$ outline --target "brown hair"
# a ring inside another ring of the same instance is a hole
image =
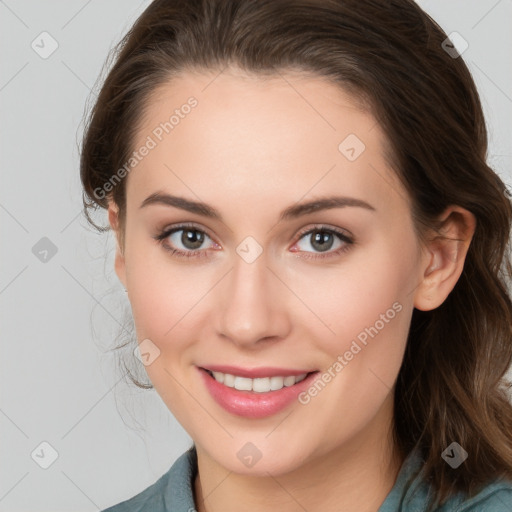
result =
[[[436,219],[448,205],[459,205],[475,214],[477,224],[460,279],[444,303],[433,311],[414,310],[406,351],[395,389],[394,436],[402,455],[418,447],[423,457],[425,476],[434,487],[436,502],[441,503],[458,490],[472,495],[489,480],[500,477],[512,478],[512,409],[507,392],[510,386],[503,378],[512,361],[512,307],[509,284],[512,273],[509,241],[512,218],[511,196],[504,183],[486,163],[487,135],[479,95],[462,57],[453,58],[441,46],[447,35],[413,0],[156,0],[146,9],[116,49],[117,58],[107,76],[88,120],[81,155],[81,175],[86,215],[98,207],[106,208],[110,198],[120,207],[121,224],[126,205],[124,181],[103,197],[98,193],[129,158],[134,137],[150,93],[186,69],[219,70],[233,64],[248,73],[274,75],[281,71],[297,70],[328,79],[364,101],[388,136],[392,164],[410,195],[416,229],[422,241],[429,228],[436,228]],[[468,459],[455,471],[445,463],[440,454],[454,440],[471,452]]]

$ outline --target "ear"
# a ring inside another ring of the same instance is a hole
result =
[[[116,250],[114,267],[117,275],[126,290],[126,272],[123,242],[123,237],[121,231],[121,227],[119,219],[119,210],[117,206],[113,201],[109,201],[108,212],[108,217],[111,228],[115,232],[116,242]]]
[[[414,305],[417,309],[425,311],[434,309],[441,305],[455,286],[462,272],[468,249],[476,227],[476,220],[473,214],[464,208],[457,206],[449,206],[443,213],[439,219],[442,223],[440,230],[427,244],[423,251],[424,256],[423,275],[421,282],[415,291]]]

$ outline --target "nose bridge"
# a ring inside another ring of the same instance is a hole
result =
[[[227,284],[224,289],[219,312],[220,321],[218,327],[219,333],[229,338],[233,343],[248,345],[253,344],[264,338],[285,336],[288,325],[285,307],[286,301],[278,299],[283,290],[279,290],[278,281],[269,269],[266,254],[259,254],[255,259],[244,257],[244,245],[240,244],[234,259],[232,271],[226,276]],[[241,256],[239,252],[242,248]]]

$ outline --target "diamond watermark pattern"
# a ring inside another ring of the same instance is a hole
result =
[[[31,454],[31,458],[43,469],[48,469],[57,459],[59,455],[57,451],[53,447],[49,442],[43,441],[33,450]]]
[[[252,442],[248,442],[237,452],[237,456],[242,463],[246,466],[250,468],[254,466],[262,457],[262,453]]]
[[[248,236],[237,246],[236,251],[243,260],[247,263],[252,263],[262,254],[263,250],[261,246],[252,236]]]
[[[59,45],[57,41],[47,32],[43,31],[32,41],[31,46],[34,51],[43,59],[47,59],[58,49]]]
[[[32,248],[32,252],[42,263],[46,263],[50,261],[54,257],[58,250],[57,246],[47,237],[42,237]]]
[[[456,442],[452,442],[442,453],[441,456],[451,467],[455,469],[459,467],[468,457],[468,453]]]
[[[350,134],[339,144],[338,149],[347,159],[352,162],[354,161],[365,151],[366,147],[362,140],[354,134]]]
[[[466,51],[469,46],[469,44],[463,37],[460,33],[455,31],[450,33],[448,37],[443,41],[441,45],[443,49],[451,58],[456,59]]]
[[[146,366],[151,365],[160,355],[160,350],[151,340],[146,338],[134,349],[134,355]]]

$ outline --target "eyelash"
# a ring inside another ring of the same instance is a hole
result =
[[[154,237],[162,246],[166,250],[173,256],[180,258],[196,258],[209,257],[205,249],[190,251],[184,251],[170,247],[165,243],[168,237],[176,232],[184,230],[196,231],[205,234],[208,238],[213,239],[203,230],[193,224],[185,223],[166,229]],[[354,241],[343,231],[319,224],[299,232],[297,242],[301,240],[303,237],[316,231],[324,232],[336,235],[344,244],[343,246],[334,251],[323,254],[319,253],[313,256],[308,252],[304,253],[308,255],[303,257],[307,259],[319,260],[327,258],[335,257],[349,250]]]

